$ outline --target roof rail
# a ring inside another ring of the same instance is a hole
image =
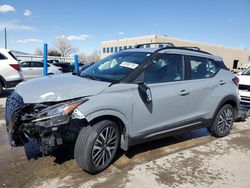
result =
[[[178,47],[189,49],[198,50],[196,51],[200,51],[202,50],[198,47],[188,46],[180,46]]]
[[[156,51],[166,50],[164,49],[173,49],[186,50],[196,52],[204,53],[205,54],[211,55],[213,54],[200,50],[191,48],[183,47],[179,46],[181,47],[168,47],[160,48]]]
[[[179,49],[193,51],[207,54],[211,55],[210,53],[203,51],[198,47],[186,46],[176,46],[172,43],[160,42],[157,42],[153,43],[144,43],[136,45],[134,48],[140,48],[144,46],[144,45],[157,44],[163,44],[167,46],[158,49],[157,51],[160,51],[166,49]]]
[[[153,43],[144,43],[136,45],[135,48],[140,48],[144,46],[145,45],[158,44],[163,44],[169,47],[174,47],[174,44],[172,43],[160,42],[157,42]]]

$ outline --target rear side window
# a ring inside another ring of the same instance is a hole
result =
[[[7,59],[4,55],[0,53],[0,60],[3,60]]]
[[[206,58],[190,56],[191,75],[191,78],[194,79],[199,79],[210,78],[214,76],[218,71],[219,69],[217,65],[216,65],[214,61]]]
[[[35,62],[36,67],[43,67],[43,63],[41,62]]]
[[[21,65],[21,67],[30,67],[30,62],[22,62]]]
[[[223,61],[216,61],[216,64],[222,69],[229,70],[226,66]]]

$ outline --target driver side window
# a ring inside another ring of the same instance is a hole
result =
[[[150,84],[151,83],[159,83],[166,82],[179,81],[184,80],[184,58],[182,55],[174,54],[163,54],[158,57],[153,60],[153,61],[138,78],[137,80]]]

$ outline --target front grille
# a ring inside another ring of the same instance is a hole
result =
[[[250,85],[244,85],[240,84],[239,86],[239,90],[243,90],[250,91]]]
[[[250,97],[242,96],[241,95],[241,100],[247,101],[250,102]]]
[[[23,100],[21,96],[19,95],[18,95],[15,91],[13,92],[7,97],[5,111],[5,119],[7,127],[9,123],[9,122],[12,112],[16,110],[18,108],[23,105]]]

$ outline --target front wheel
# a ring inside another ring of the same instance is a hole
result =
[[[95,174],[103,170],[109,166],[113,160],[117,151],[119,145],[120,137],[120,132],[118,126],[113,122],[108,120],[104,120],[99,122],[92,126],[88,126],[83,128],[80,132],[76,142],[75,147],[74,153],[76,161],[79,167],[86,171],[90,173]]]
[[[211,127],[209,129],[210,133],[214,136],[219,137],[223,137],[229,134],[232,127],[233,126],[235,110],[234,109],[231,105],[227,104],[223,106],[218,112]]]

